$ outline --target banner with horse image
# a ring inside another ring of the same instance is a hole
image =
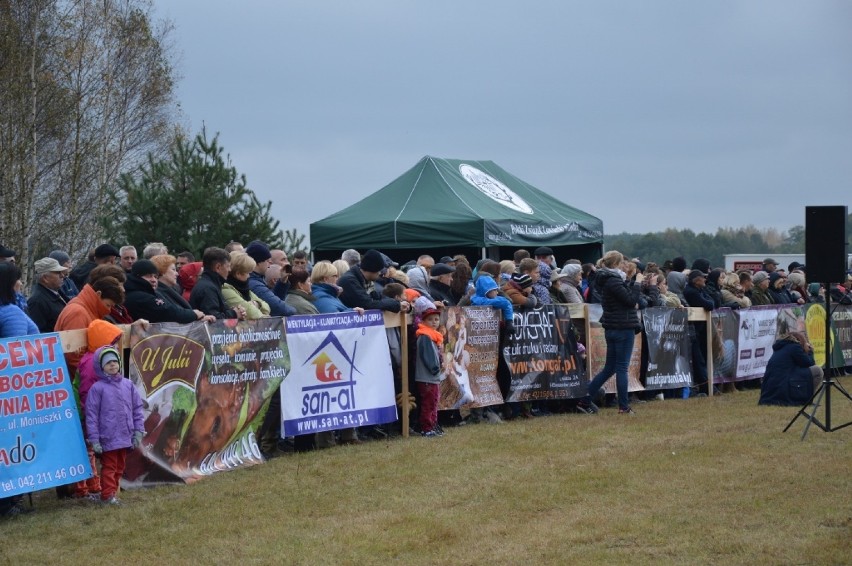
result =
[[[397,417],[392,367],[382,311],[371,310],[362,315],[353,312],[287,317],[286,322],[291,371],[280,387],[283,436],[293,436],[367,425],[376,425],[395,421]]]
[[[449,410],[464,407],[484,407],[503,403],[503,398],[496,377],[498,357],[500,312],[491,307],[451,307],[443,310],[440,329],[445,334],[444,351],[444,364],[446,378],[441,383],[439,410]]]
[[[254,437],[272,394],[287,374],[289,367],[283,320],[279,318],[265,318],[252,321],[222,320],[210,324],[196,323],[185,325],[171,323],[153,324],[146,330],[132,326],[129,376],[145,400],[146,432],[141,448],[128,457],[125,479],[131,483],[189,482],[214,473],[264,462]]]
[[[586,394],[587,380],[580,368],[575,333],[567,305],[547,305],[538,308],[517,310],[514,318],[515,332],[509,336],[502,353],[512,374],[507,402],[518,402],[542,400],[579,398]]]
[[[71,483],[92,477],[92,472],[83,437],[79,414],[58,333],[0,339],[0,497],[7,497]]]
[[[590,380],[605,366],[607,349],[604,329],[601,324],[602,308],[601,304],[587,304],[590,329],[590,334],[587,338],[587,356]],[[628,392],[645,390],[640,380],[641,366],[642,334],[638,333],[634,339],[634,345],[628,369]],[[615,394],[617,389],[614,375],[604,383],[603,390],[608,394]]]
[[[648,362],[646,374],[646,389],[672,389],[692,386],[692,378],[690,354],[691,350],[691,340],[689,332],[688,311],[684,309],[656,307],[643,310],[643,323],[648,346]]]

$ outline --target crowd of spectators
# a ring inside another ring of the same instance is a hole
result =
[[[271,249],[263,242],[253,241],[244,246],[238,242],[206,249],[199,262],[188,250],[172,255],[163,243],[150,243],[143,249],[140,260],[134,246],[99,245],[76,267],[66,252],[57,250],[34,262],[35,281],[27,294],[23,292],[13,250],[0,246],[0,274],[11,290],[0,294],[0,336],[89,328],[95,320],[119,324],[158,322],[184,323],[222,319],[244,319],[378,309],[395,313],[416,310],[417,301],[427,301],[428,325],[443,308],[456,305],[491,305],[501,310],[501,336],[513,331],[513,312],[556,303],[601,303],[608,350],[606,367],[592,382],[589,396],[572,404],[571,409],[596,413],[601,399],[596,393],[610,375],[616,374],[618,393],[614,403],[622,414],[635,414],[630,403],[643,400],[627,397],[626,372],[634,331],[639,332],[639,310],[650,307],[695,307],[710,311],[723,307],[738,309],[761,305],[824,302],[827,291],[834,303],[852,304],[852,274],[826,291],[820,283],[808,283],[806,266],[795,262],[783,269],[770,257],[759,271],[726,272],[700,257],[690,263],[682,256],[656,263],[610,251],[595,264],[567,258],[560,266],[551,248],[542,245],[531,253],[518,249],[510,260],[483,259],[472,264],[462,255],[435,258],[424,254],[401,265],[377,250],[346,250],[337,261],[310,262],[306,252],[295,252],[291,260],[283,249]],[[507,404],[502,411],[447,412],[437,422],[427,418],[429,436],[438,436],[442,425],[543,415],[559,408],[544,403]],[[388,431],[346,429],[337,433],[322,433],[292,440],[291,447],[301,451],[359,442]],[[289,446],[279,438],[280,405],[275,394],[258,437],[264,454],[271,457]],[[707,394],[705,324],[694,324],[691,343],[695,394]],[[411,370],[409,376],[429,374],[428,383],[434,384],[434,359]],[[417,325],[409,329],[412,345],[418,343],[415,333],[436,339],[418,316]],[[69,372],[75,374],[83,352],[72,352],[66,355]],[[1,509],[8,514],[21,510],[20,503],[12,502]],[[420,387],[421,392],[428,390],[430,412],[435,403],[433,387]],[[395,357],[396,390],[400,391],[399,356]],[[497,371],[505,394],[506,368]],[[392,353],[400,338],[388,333]],[[74,497],[74,491],[57,491],[61,497]]]

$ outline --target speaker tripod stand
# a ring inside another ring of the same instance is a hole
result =
[[[825,432],[832,432],[852,425],[852,421],[833,427],[831,421],[831,390],[835,389],[852,403],[852,396],[832,377],[831,336],[831,311],[830,284],[826,282],[826,319],[825,338],[826,368],[822,383],[809,400],[797,413],[784,429],[783,433],[787,431],[800,416],[804,416],[808,422],[805,426],[801,439],[803,442],[812,423]],[[825,423],[816,418],[816,414],[824,399],[825,403]]]

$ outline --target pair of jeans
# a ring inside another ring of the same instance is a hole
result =
[[[593,399],[597,397],[600,389],[614,373],[616,377],[617,399],[620,410],[629,408],[628,397],[628,369],[634,345],[635,333],[633,329],[605,329],[605,337],[607,349],[605,365],[589,384],[588,390],[589,398]]]

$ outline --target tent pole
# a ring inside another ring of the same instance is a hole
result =
[[[487,259],[486,250],[486,248],[484,247],[482,248],[481,249],[481,259],[483,260]]]

